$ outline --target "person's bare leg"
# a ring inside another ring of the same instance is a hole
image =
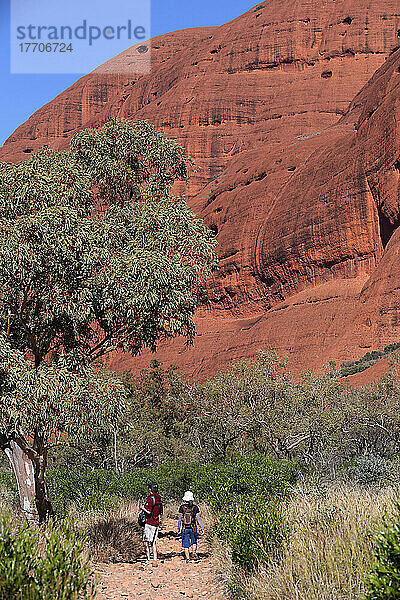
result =
[[[154,542],[153,547],[153,556],[154,560],[158,560],[157,547],[156,542]]]
[[[184,552],[186,560],[190,560],[190,557],[189,548],[184,548]]]
[[[144,543],[147,559],[148,560],[150,560],[151,556],[150,558],[150,544],[147,542]]]

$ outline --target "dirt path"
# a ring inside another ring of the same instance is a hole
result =
[[[200,538],[198,550],[199,560],[187,563],[183,560],[181,552],[181,541],[175,536],[176,523],[170,519],[165,519],[160,531],[158,546],[160,561],[151,561],[148,565],[142,562],[111,564],[99,564],[96,569],[100,582],[98,588],[98,600],[181,600],[185,598],[190,598],[194,600],[227,600],[221,579],[218,575],[215,563],[207,543],[204,539]]]

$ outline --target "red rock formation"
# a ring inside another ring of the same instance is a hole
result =
[[[158,356],[178,364],[193,375],[205,375],[235,358],[252,355],[260,348],[272,345],[288,358],[292,368],[319,367],[326,361],[358,358],[368,348],[378,348],[399,338],[396,280],[400,275],[396,260],[397,250],[397,228],[399,207],[399,111],[400,51],[385,59],[400,42],[400,8],[397,0],[341,0],[297,1],[275,0],[258,6],[224,27],[181,31],[152,40],[153,72],[143,77],[90,74],[38,111],[8,139],[0,154],[4,160],[19,160],[44,143],[63,148],[73,133],[83,127],[100,125],[111,116],[148,120],[183,143],[200,168],[189,189],[191,205],[219,235],[221,267],[209,285],[214,302],[210,312],[197,315],[199,335],[192,349],[185,350],[182,341],[162,348]],[[118,369],[146,363],[146,356],[137,362],[126,356],[112,361]],[[113,59],[113,65],[135,59],[135,46]]]

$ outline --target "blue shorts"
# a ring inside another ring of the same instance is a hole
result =
[[[189,548],[193,545],[197,544],[197,528],[184,528],[182,531],[182,548]]]

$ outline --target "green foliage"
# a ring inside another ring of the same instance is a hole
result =
[[[183,334],[190,339],[195,329],[191,317],[198,301],[198,291],[215,262],[213,253],[215,241],[206,227],[189,210],[184,200],[170,196],[170,188],[175,179],[187,177],[187,161],[180,146],[155,131],[153,125],[114,120],[106,124],[102,130],[85,130],[74,137],[70,151],[61,153],[44,149],[18,165],[2,164],[0,170],[0,282],[2,289],[0,319],[13,347],[32,352],[37,366],[49,352],[72,353],[77,360],[82,355],[93,359],[117,347],[137,353],[144,345],[154,348],[158,339]]]
[[[33,531],[25,528],[19,533],[15,533],[11,528],[9,522],[10,518],[0,517],[0,598],[3,600],[17,598],[21,591],[24,587],[28,589],[34,585],[34,579],[32,574],[36,560],[36,545]],[[26,592],[25,598],[29,597]]]
[[[366,600],[398,600],[400,587],[400,503],[396,503],[396,513],[395,518],[391,522],[385,517],[383,523],[384,527],[378,534],[375,541],[376,545],[375,551],[376,555],[376,562],[366,582],[366,587],[367,591]]]
[[[36,370],[42,366],[41,377],[48,381],[41,409],[36,402],[30,408],[31,414],[45,419],[52,411],[53,402],[47,388],[63,387],[62,378],[113,350],[117,349],[138,353],[144,345],[154,350],[159,339],[184,335],[190,341],[194,334],[193,312],[200,301],[200,289],[215,263],[214,251],[215,241],[208,229],[191,213],[184,200],[170,196],[170,188],[175,179],[188,177],[188,162],[181,147],[155,131],[151,124],[112,120],[100,130],[86,130],[74,136],[70,151],[62,152],[44,149],[18,165],[0,164],[0,327],[3,333],[1,348],[4,374],[16,361],[20,364],[19,381],[29,397],[33,385],[22,374],[30,361]],[[2,403],[2,423],[7,412],[8,400]],[[13,408],[8,418],[14,423],[16,415]],[[66,398],[75,394],[67,391]]]
[[[360,456],[381,456],[387,460],[400,452],[400,381],[396,368],[377,384],[360,388],[352,388],[344,384],[339,371],[331,364],[322,374],[304,373],[296,382],[273,351],[259,353],[256,359],[240,362],[203,383],[190,383],[174,368],[165,369],[156,361],[138,377],[124,376],[129,389],[127,427],[118,439],[118,464],[121,471],[136,466],[152,465],[175,459],[194,462],[226,461],[238,455],[257,453],[280,459],[293,459],[316,465],[345,462]]]
[[[284,542],[289,534],[290,528],[282,512],[280,503],[282,499],[288,496],[291,487],[297,479],[298,469],[294,464],[284,461],[275,461],[259,455],[243,456],[237,460],[206,466],[198,472],[197,481],[193,481],[193,489],[197,490],[200,497],[204,498],[214,510],[215,516],[214,530],[219,538],[229,546],[233,563],[236,567],[250,571],[255,569],[259,563],[265,563],[278,559]]]
[[[105,512],[117,505],[121,499],[137,499],[145,497],[149,482],[157,481],[162,497],[180,501],[185,490],[192,489],[198,500],[208,502],[215,514],[215,531],[219,538],[228,544],[231,549],[233,562],[238,567],[252,570],[261,562],[277,559],[290,529],[281,511],[280,501],[287,497],[299,474],[299,469],[293,464],[286,461],[275,461],[259,455],[247,455],[230,461],[207,464],[172,462],[148,469],[139,469],[119,475],[105,470],[75,471],[60,469],[49,472],[49,484],[54,500],[54,506],[60,514],[67,514],[72,503],[81,512]]]
[[[287,461],[273,461],[267,457],[249,455],[230,461],[202,465],[197,463],[186,463],[178,461],[162,464],[157,467],[137,469],[120,474],[110,470],[98,469],[75,469],[67,466],[48,470],[48,484],[53,500],[53,506],[59,516],[66,516],[73,503],[79,512],[105,512],[117,506],[122,499],[133,500],[142,499],[147,492],[148,484],[156,480],[163,498],[179,501],[186,490],[191,489],[200,501],[206,501],[216,512],[226,505],[244,503],[247,498],[261,495],[267,498],[275,498],[280,499],[286,497],[298,478],[299,470],[297,466]],[[8,474],[2,476],[1,480],[7,489],[16,489],[12,479]]]
[[[378,360],[384,356],[384,353],[381,351],[373,351],[366,353],[360,360],[363,362],[368,362],[374,360]]]
[[[221,462],[205,464],[185,463],[176,461],[145,469],[137,469],[120,474],[111,471],[96,469],[76,470],[69,468],[50,469],[48,476],[54,507],[59,515],[66,516],[72,505],[80,512],[100,512],[105,513],[119,505],[122,499],[133,500],[144,499],[150,482],[157,482],[163,498],[180,501],[185,491],[191,489],[199,501],[208,502],[215,515],[215,532],[231,549],[233,562],[237,567],[252,570],[260,563],[279,558],[280,549],[289,532],[289,527],[281,511],[280,504],[283,499],[288,497],[299,475],[299,467],[287,461],[276,461],[264,456],[252,454]]]
[[[299,470],[296,465],[287,461],[276,461],[261,455],[247,455],[231,461],[222,462],[199,467],[192,484],[199,496],[208,502],[213,509],[220,510],[232,504],[244,504],[248,498],[260,497],[269,498],[284,498],[288,493],[290,486],[294,484],[299,474]]]
[[[79,512],[105,512],[116,507],[122,498],[139,498],[146,490],[146,481],[141,480],[139,473],[136,482],[129,478],[129,473],[122,478],[118,477],[113,471],[86,469],[72,469],[65,467],[48,471],[48,484],[52,495],[54,508],[59,515],[66,516],[74,503]],[[127,486],[126,481],[133,481],[132,489]]]
[[[376,364],[377,360],[372,360],[368,361],[354,362],[348,366],[344,365],[341,369],[341,376],[346,377],[358,373],[362,372],[366,370],[375,364]]]
[[[9,517],[2,516],[0,520],[0,599],[5,600],[68,600],[89,599],[95,596],[93,576],[88,563],[88,559],[83,558],[84,538],[75,534],[70,526],[66,524],[62,527],[56,527],[50,522],[48,528],[44,531],[37,529],[29,529],[27,525],[19,529],[11,526]]]
[[[193,424],[190,403],[187,397],[188,385],[183,375],[172,367],[164,369],[157,360],[152,360],[150,369],[142,371],[138,377],[134,377],[126,373],[123,377],[129,391],[129,399],[126,420],[127,427],[121,433],[118,440],[118,448],[125,470],[137,466],[152,465],[177,459],[192,461],[197,457],[194,452],[190,442]]]
[[[62,358],[51,363],[43,362],[37,367],[18,350],[12,348],[4,335],[0,333],[0,426],[2,431],[8,435],[19,432],[40,432],[41,439],[45,445],[82,441],[94,430],[117,428],[123,415],[126,396],[124,385],[118,377],[102,369],[85,367],[76,372],[72,371]]]
[[[285,518],[279,503],[272,502],[261,495],[249,498],[245,503],[237,505],[228,505],[218,514],[214,528],[217,535],[230,546],[232,563],[237,567],[250,571],[255,570],[260,563],[267,563],[273,560],[278,560],[284,543],[288,538],[290,531],[290,527]]]
[[[10,472],[0,472],[0,485],[2,485],[6,488],[13,493],[17,493],[17,485],[15,480]]]
[[[340,372],[343,377],[355,374],[363,371],[367,369],[377,363],[380,359],[384,358],[389,354],[399,349],[400,347],[400,343],[393,343],[386,346],[383,351],[377,351],[375,350],[367,353],[362,357],[356,361],[346,361],[342,363]]]
[[[359,456],[361,457],[356,457],[348,469],[348,473],[352,480],[356,481],[359,485],[370,485],[375,484],[383,480],[388,474],[389,464],[388,466],[388,461],[381,457],[377,456]]]
[[[385,345],[384,352],[386,354],[388,354],[397,350],[400,349],[400,343],[393,343],[386,346]]]
[[[128,199],[153,198],[161,198],[169,194],[174,181],[188,179],[192,160],[188,159],[182,146],[155,130],[153,125],[145,121],[133,123],[124,120],[112,119],[101,129],[86,129],[74,136],[71,143],[72,154],[97,184],[99,199],[107,204],[115,202],[124,202]]]

